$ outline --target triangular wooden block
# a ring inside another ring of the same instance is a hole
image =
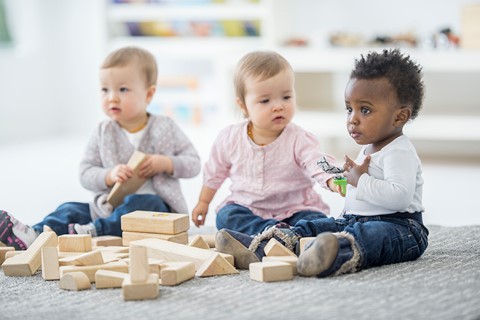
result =
[[[224,258],[219,254],[214,254],[199,267],[196,273],[196,276],[201,277],[220,275],[235,274],[239,273],[237,269],[233,266]]]
[[[264,249],[266,256],[296,256],[295,254],[284,246],[277,240],[275,238],[271,238],[267,244]]]
[[[210,249],[210,247],[200,235],[196,235],[189,244],[189,246],[194,247],[200,248],[203,249]]]

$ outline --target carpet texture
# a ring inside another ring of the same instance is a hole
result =
[[[291,281],[271,283],[261,283],[250,280],[248,272],[244,270],[238,275],[196,278],[175,287],[160,287],[160,296],[155,300],[123,302],[121,289],[95,289],[77,292],[65,291],[58,288],[58,281],[44,281],[39,273],[31,277],[7,277],[0,271],[0,319],[197,319],[348,319],[480,319],[480,226],[458,227],[430,226],[429,246],[424,255],[416,261],[368,269],[358,273],[323,279],[296,277]]]

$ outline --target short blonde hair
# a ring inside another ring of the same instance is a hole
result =
[[[236,96],[239,99],[243,102],[245,102],[245,81],[247,77],[253,77],[259,80],[266,80],[276,75],[285,70],[293,70],[289,62],[284,57],[277,53],[272,51],[254,51],[243,56],[238,63],[234,75],[234,88]]]
[[[157,65],[156,60],[152,53],[144,49],[137,47],[130,46],[121,48],[112,52],[106,57],[101,66],[101,69],[105,69],[115,67],[122,67],[134,63],[139,67],[140,71],[145,77],[145,82],[148,87],[152,85],[156,85],[157,81]]]

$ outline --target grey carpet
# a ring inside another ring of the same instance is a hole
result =
[[[323,279],[296,277],[291,281],[272,283],[261,283],[249,280],[248,272],[244,271],[239,275],[197,278],[175,287],[161,287],[158,300],[123,302],[121,289],[104,289],[75,292],[60,290],[57,281],[44,282],[40,274],[30,277],[6,277],[0,271],[0,319],[181,319],[331,319],[480,319],[480,226],[458,227],[430,226],[430,244],[424,255],[417,261],[368,269],[355,274]]]

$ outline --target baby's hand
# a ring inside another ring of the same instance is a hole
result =
[[[192,222],[198,227],[202,226],[205,222],[206,216],[208,212],[209,205],[204,202],[199,202],[193,210],[192,213]]]
[[[341,186],[334,183],[334,178],[330,178],[327,182],[327,183],[329,187],[332,192],[336,192],[340,194],[343,197],[345,197],[345,195],[342,191],[342,190]]]
[[[141,165],[138,173],[139,177],[144,178],[149,178],[159,173],[173,174],[173,163],[169,157],[161,155],[155,154],[153,155],[148,155],[145,161]]]
[[[107,186],[111,186],[117,182],[123,183],[124,182],[133,176],[133,171],[131,168],[124,164],[120,164],[116,166],[107,174],[106,178],[106,182]]]
[[[347,179],[348,183],[356,187],[358,183],[358,181],[361,175],[365,173],[368,173],[368,167],[371,159],[370,155],[366,157],[361,165],[358,165],[346,155],[345,156],[345,161],[344,168],[345,170],[344,175]]]

